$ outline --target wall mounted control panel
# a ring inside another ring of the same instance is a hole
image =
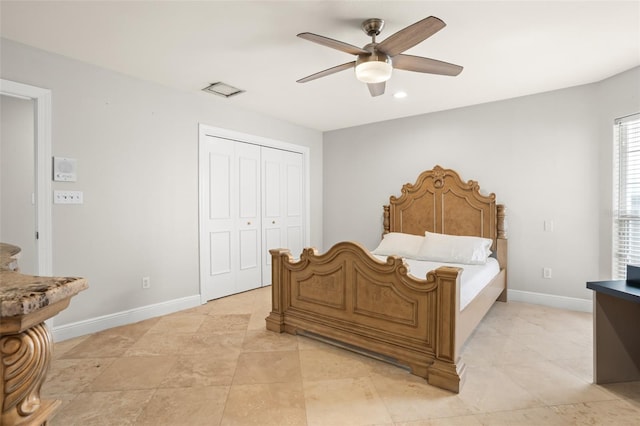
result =
[[[58,157],[53,157],[53,181],[71,182],[75,182],[77,179],[77,159]]]
[[[83,204],[83,191],[67,191],[55,190],[53,200],[54,204]]]

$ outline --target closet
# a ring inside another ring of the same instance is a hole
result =
[[[271,260],[269,249],[287,247],[297,258],[304,245],[304,192],[303,155],[299,152],[200,133],[200,271],[202,299],[206,301],[271,284]]]

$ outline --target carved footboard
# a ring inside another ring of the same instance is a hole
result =
[[[460,318],[459,301],[459,268],[443,267],[429,273],[425,279],[418,279],[408,275],[407,268],[401,258],[391,256],[384,262],[377,260],[360,244],[353,242],[341,242],[332,247],[329,251],[321,255],[311,248],[304,249],[299,261],[295,261],[287,249],[270,250],[272,257],[272,311],[266,320],[267,328],[272,331],[314,335],[337,342],[347,347],[353,347],[378,354],[384,359],[409,367],[412,373],[425,378],[433,385],[458,392],[464,379],[464,365],[459,357],[456,341],[456,325]]]

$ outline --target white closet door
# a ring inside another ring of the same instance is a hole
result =
[[[260,147],[250,144],[236,142],[236,151],[238,184],[237,188],[238,204],[237,223],[239,248],[238,271],[236,293],[256,288],[261,286],[261,225],[260,196],[261,192],[260,181]]]
[[[303,228],[303,163],[301,154],[272,148],[262,147],[262,186],[263,262],[262,281],[264,285],[271,285],[271,257],[269,250],[273,248],[288,248],[294,257],[298,258],[303,248],[304,235]]]
[[[208,136],[201,146],[200,162],[201,210],[200,251],[202,291],[205,300],[210,300],[261,286],[260,201],[260,147],[225,139]]]

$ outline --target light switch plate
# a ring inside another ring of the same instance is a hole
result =
[[[83,204],[83,191],[63,191],[55,190],[53,200],[55,204]]]

